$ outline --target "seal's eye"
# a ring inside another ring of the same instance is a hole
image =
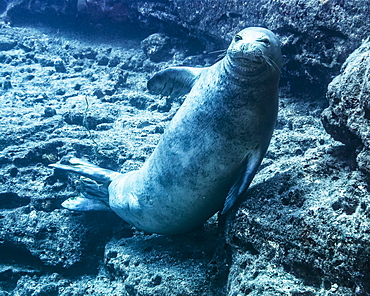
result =
[[[261,39],[257,41],[264,43],[265,46],[269,46],[271,43],[269,39],[267,38],[261,38]]]
[[[237,42],[242,40],[243,39],[242,36],[238,35],[237,34],[234,38],[234,41]]]

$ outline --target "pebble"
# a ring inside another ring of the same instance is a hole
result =
[[[44,117],[51,117],[57,114],[55,109],[51,107],[45,107],[44,112]]]
[[[54,62],[54,67],[56,71],[62,73],[66,73],[67,71],[66,67],[65,66],[64,61],[61,59],[56,59]]]

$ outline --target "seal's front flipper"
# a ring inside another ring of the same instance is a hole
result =
[[[195,83],[201,74],[206,68],[180,67],[172,67],[162,70],[157,73],[148,81],[147,85],[149,92],[155,94],[159,94],[163,96],[169,96],[175,98],[189,93]]]
[[[241,171],[233,185],[230,190],[226,198],[223,210],[222,211],[222,215],[226,214],[230,209],[236,202],[241,197],[242,197],[247,190],[255,175],[262,160],[263,156],[258,149],[253,153],[251,153],[246,156],[243,162],[243,166]]]

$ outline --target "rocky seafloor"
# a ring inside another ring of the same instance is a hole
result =
[[[149,1],[143,4],[135,1],[120,1],[131,7],[135,4],[136,13],[127,12],[127,17],[141,19],[142,26],[118,28],[99,23],[86,28],[66,28],[62,22],[53,25],[10,22],[19,13],[59,11],[59,16],[70,11],[49,3],[54,10],[37,9],[39,1],[14,1],[1,25],[0,36],[0,295],[149,295],[318,295],[370,295],[370,244],[369,145],[370,56],[368,42],[362,42],[360,32],[367,36],[361,21],[369,4],[359,9],[355,1],[320,1],[316,19],[312,16],[314,3],[309,1],[293,9],[293,1],[282,1],[280,24],[273,16],[272,7],[265,12],[266,19],[254,13],[243,22],[238,14],[220,14],[220,20],[209,26],[218,29],[207,37],[203,34],[208,14],[219,13],[205,9],[212,1],[208,1],[201,10],[194,1],[184,9],[185,1],[167,1],[183,9],[176,19],[170,17],[171,6],[162,6],[166,1]],[[78,193],[78,176],[52,169],[48,165],[70,156],[85,158],[103,167],[124,172],[140,167],[155,147],[162,133],[183,101],[149,95],[145,82],[157,71],[172,65],[204,66],[212,64],[217,57],[207,52],[222,48],[225,42],[214,37],[225,30],[264,23],[276,31],[283,42],[283,53],[286,57],[280,94],[279,117],[269,150],[243,202],[219,224],[217,214],[202,227],[184,235],[168,236],[146,234],[131,227],[112,213],[76,213],[63,208],[60,203]],[[357,17],[352,27],[332,23],[323,17],[324,11],[331,11],[337,21]],[[179,36],[170,35],[169,20],[184,29]],[[238,1],[225,1],[228,6],[226,12],[234,11]],[[314,26],[313,19],[318,20],[316,37],[308,33]],[[300,23],[290,21],[295,14],[301,16]],[[192,9],[198,9],[200,16],[194,17]],[[0,1],[0,10],[10,1]],[[259,4],[267,9],[268,4],[263,1]],[[195,18],[185,19],[184,12]],[[115,2],[105,1],[106,7]],[[345,61],[356,47],[360,47]]]

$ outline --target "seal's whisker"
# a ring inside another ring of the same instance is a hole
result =
[[[205,54],[211,55],[213,54],[217,54],[219,53],[218,57],[216,58],[215,62],[217,62],[224,58],[226,56],[227,52],[228,49],[223,49],[221,50],[217,50],[209,52],[205,52]]]
[[[266,56],[262,56],[263,61],[264,60],[266,64],[272,68],[274,68],[274,65],[272,64],[270,59]]]
[[[225,52],[221,54],[216,58],[215,62],[217,62],[223,59],[226,55],[226,50]]]
[[[208,52],[204,53],[206,54],[212,54],[221,53],[225,53],[226,54],[227,49],[221,49],[223,50],[219,50]]]
[[[274,60],[269,57],[264,55],[262,55],[263,58],[268,65],[272,68],[276,68],[279,72],[280,73],[281,73],[281,69],[279,67],[275,62]]]

